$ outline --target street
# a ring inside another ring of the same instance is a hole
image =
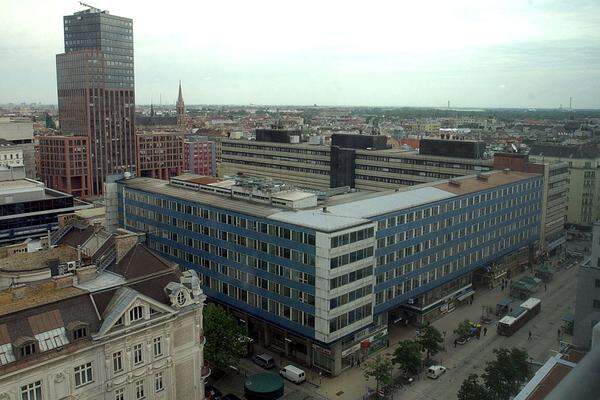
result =
[[[562,269],[556,273],[552,282],[548,283],[546,292],[543,284],[534,295],[542,300],[542,311],[511,337],[498,336],[496,332],[497,319],[488,325],[487,337],[482,335],[480,340],[474,339],[462,346],[453,347],[453,332],[459,322],[465,319],[478,320],[482,312],[482,306],[494,306],[499,300],[508,296],[508,290],[502,291],[498,288],[477,293],[473,304],[460,307],[431,324],[441,332],[446,331],[446,350],[435,356],[436,361],[448,368],[447,372],[435,381],[423,376],[413,384],[394,393],[393,399],[423,400],[454,399],[464,379],[471,373],[481,374],[487,361],[494,358],[493,349],[504,347],[519,347],[526,350],[534,362],[544,363],[553,351],[558,349],[558,332],[563,315],[573,311],[575,299],[577,267],[568,269]],[[366,393],[367,387],[375,389],[375,381],[366,382],[361,368],[355,368],[344,372],[341,376],[324,380],[320,389],[329,399],[350,400],[360,399]],[[390,331],[390,348],[384,353],[391,354],[397,342],[406,339],[415,339],[414,326]],[[528,331],[532,332],[532,341],[528,340]],[[512,306],[517,305],[522,301],[514,301]]]

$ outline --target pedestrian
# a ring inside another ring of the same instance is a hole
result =
[[[454,348],[458,347],[457,346],[457,341],[458,343],[457,339],[454,339]]]
[[[487,327],[484,327],[483,330],[483,335],[486,336],[487,335],[487,331],[488,331]]]
[[[544,287],[546,293],[547,291],[547,284],[544,284]]]
[[[561,336],[561,330],[562,329],[558,328],[558,338],[562,337]]]
[[[532,338],[532,333],[530,330],[528,333],[528,340],[531,340]]]

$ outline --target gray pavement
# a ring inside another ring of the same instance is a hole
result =
[[[435,357],[437,361],[448,368],[448,372],[437,380],[422,378],[410,386],[399,390],[393,397],[397,399],[417,400],[454,399],[464,379],[471,373],[482,373],[486,362],[493,358],[493,349],[503,347],[517,347],[525,349],[535,362],[543,362],[558,349],[557,331],[561,324],[562,316],[568,312],[572,312],[575,300],[576,278],[576,268],[558,270],[553,281],[549,283],[547,292],[541,287],[535,295],[542,299],[542,312],[509,338],[496,335],[496,320],[488,325],[488,333],[479,340],[475,339],[462,346],[453,347],[453,332],[459,322],[465,319],[478,320],[481,316],[482,306],[495,306],[498,300],[508,296],[508,290],[502,291],[498,288],[488,291],[478,292],[472,305],[464,305],[431,324],[441,331],[446,331],[446,350]],[[375,382],[366,382],[361,368],[355,368],[344,372],[341,376],[324,380],[321,388],[329,399],[350,400],[360,399],[366,392],[368,387],[375,388]],[[399,340],[415,337],[414,326],[401,329],[393,329],[390,333],[391,347],[384,352],[390,354]],[[528,341],[529,329],[532,333],[534,340]]]

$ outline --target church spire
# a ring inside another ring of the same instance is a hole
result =
[[[185,106],[182,94],[181,81],[179,81],[179,90],[178,99],[176,104],[177,116],[177,121],[178,125],[185,125],[186,113]]]

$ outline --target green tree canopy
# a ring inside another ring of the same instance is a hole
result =
[[[486,388],[481,382],[478,375],[474,374],[470,374],[463,382],[461,386],[457,395],[457,400],[492,400],[490,394]]]
[[[392,362],[398,366],[403,371],[408,374],[413,375],[418,373],[421,367],[422,362],[421,347],[419,343],[409,340],[405,340],[400,342],[394,352]]]
[[[484,374],[482,376],[486,386],[495,399],[507,400],[519,392],[521,385],[529,380],[531,376],[531,371],[528,362],[529,355],[525,351],[515,348],[509,349],[502,348],[493,350],[497,358],[487,363]]]
[[[221,369],[225,369],[231,366],[237,366],[240,358],[244,356],[246,352],[247,340],[247,331],[245,326],[240,326],[234,318],[221,307],[213,304],[209,304],[204,308],[203,315],[204,332],[206,339],[206,343],[204,349],[204,357],[216,368]]]
[[[421,329],[421,334],[417,341],[420,344],[421,348],[427,352],[427,360],[431,356],[436,354],[442,350],[443,336],[437,329],[432,326],[428,325]]]
[[[465,319],[464,321],[460,322],[457,328],[454,332],[459,338],[467,336],[470,333],[471,329],[471,324],[469,320]]]
[[[392,381],[392,377],[393,365],[389,358],[380,355],[364,363],[364,368],[363,366],[364,374],[367,379],[371,377],[375,379],[377,384],[377,390],[382,386],[390,384]]]

